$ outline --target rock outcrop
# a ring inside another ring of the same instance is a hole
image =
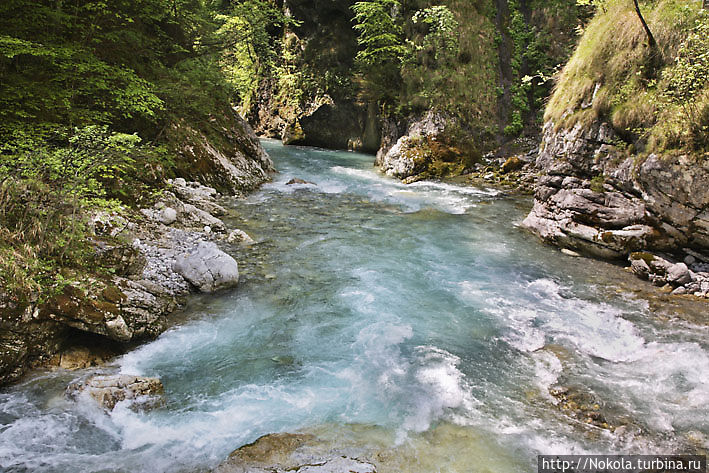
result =
[[[670,251],[687,246],[700,250],[709,249],[709,162],[687,156],[663,156],[651,155],[644,159],[628,154],[614,144],[620,141],[608,124],[596,122],[589,129],[578,125],[571,129],[556,130],[550,121],[545,127],[543,140],[536,163],[544,174],[538,181],[533,210],[522,224],[549,242],[595,256],[606,258],[626,258],[630,252],[642,250]]]
[[[666,287],[671,290],[673,294],[688,294],[705,298],[709,298],[709,264],[700,262],[692,255],[685,258],[690,264],[683,262],[676,262],[661,256],[646,252],[634,252],[629,255],[630,270],[640,278],[648,280],[657,286]]]
[[[331,103],[322,104],[309,114],[301,116],[298,120],[303,136],[295,143],[332,149],[343,149],[355,151],[374,152],[379,148],[379,129],[376,108],[372,105],[365,107],[346,102],[341,104]]]
[[[460,128],[456,120],[443,114],[429,111],[426,115],[407,124],[388,121],[383,124],[382,145],[376,156],[375,164],[386,174],[409,183],[424,179],[438,179],[450,176],[457,176],[473,170],[475,165],[481,161],[482,157],[472,141]]]
[[[239,279],[238,264],[233,258],[222,251],[213,242],[201,242],[189,253],[178,257],[173,267],[174,271],[203,293],[213,292],[217,290],[236,286]]]
[[[306,434],[297,434],[281,433],[263,436],[251,444],[246,445],[234,451],[227,460],[213,472],[218,473],[284,473],[288,472],[301,473],[376,473],[376,468],[374,464],[368,461],[355,458],[333,451],[326,454],[316,453],[313,445],[318,443],[314,435]]]
[[[301,106],[303,110],[295,117],[284,119],[274,111],[267,113],[259,109],[253,112],[261,122],[257,122],[257,131],[266,136],[280,138],[285,145],[299,145],[375,153],[380,147],[379,119],[376,107],[372,103],[368,106],[359,105],[351,101],[334,101],[328,96],[315,98]],[[265,101],[262,107],[270,107],[275,105]]]
[[[103,408],[109,411],[114,409],[117,403],[128,400],[133,401],[138,407],[150,407],[160,403],[164,388],[162,382],[157,378],[143,377],[127,375],[120,375],[102,376],[98,375],[69,385],[66,392],[68,397],[75,400],[79,398],[82,393],[86,394]]]
[[[404,179],[412,176],[421,171],[419,162],[425,159],[421,144],[429,138],[434,139],[444,131],[446,126],[446,120],[443,116],[430,112],[422,118],[414,121],[406,127],[405,133],[397,139],[393,145],[386,147],[391,140],[390,135],[377,154],[375,164],[381,167],[382,171],[390,176]],[[398,133],[400,127],[391,123],[387,128],[387,135]]]
[[[231,109],[225,111],[220,117],[198,129],[183,121],[174,123],[167,131],[169,141],[173,143],[172,148],[179,157],[177,161],[177,169],[182,178],[198,181],[228,194],[241,195],[256,188],[267,179],[274,169],[271,159],[263,149],[249,125],[238,113]]]
[[[50,319],[77,330],[102,336],[114,341],[127,342],[156,337],[168,326],[166,316],[181,304],[184,299],[194,289],[204,293],[235,286],[238,281],[238,265],[234,259],[219,249],[213,240],[226,239],[228,235],[225,224],[205,209],[221,214],[226,212],[215,200],[218,195],[215,189],[177,179],[171,183],[175,192],[166,191],[152,208],[140,210],[146,221],[125,226],[114,236],[131,241],[112,253],[124,255],[120,262],[109,266],[117,269],[126,268],[109,278],[97,277],[80,286],[68,285],[61,294],[39,306],[37,318],[41,320]],[[115,233],[110,224],[111,218],[106,216],[101,231],[97,238]],[[190,200],[201,207],[181,201],[176,195],[190,195]],[[175,213],[169,219],[165,218],[167,208]]]

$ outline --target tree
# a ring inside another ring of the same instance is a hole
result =
[[[646,34],[648,38],[648,45],[653,55],[655,54],[657,48],[657,44],[655,39],[640,10],[638,0],[634,0],[635,11],[641,22]]]
[[[371,0],[357,2],[351,7],[355,14],[353,20],[355,24],[354,29],[359,33],[358,42],[360,48],[355,58],[355,63],[363,74],[365,80],[363,86],[370,99],[377,101],[389,98],[398,84],[400,67],[407,50],[403,37],[403,30],[396,17],[402,7],[398,0]]]
[[[426,25],[428,30],[420,44],[413,44],[414,50],[430,50],[436,61],[445,62],[452,62],[459,51],[458,36],[459,25],[454,15],[448,7],[444,5],[440,5],[418,10],[413,16],[411,21],[415,24],[419,24]]]

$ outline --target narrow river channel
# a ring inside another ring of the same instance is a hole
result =
[[[155,340],[118,359],[105,370],[160,377],[166,387],[166,405],[141,413],[121,404],[109,415],[90,405],[68,401],[63,394],[66,384],[87,372],[48,371],[34,373],[18,385],[0,391],[0,469],[10,472],[195,472],[215,467],[234,449],[270,432],[313,432],[336,443],[342,437],[380,453],[380,472],[528,473],[536,470],[536,454],[593,453],[666,453],[705,443],[709,427],[709,331],[686,318],[673,321],[675,307],[644,298],[632,289],[642,284],[613,265],[569,256],[542,244],[517,226],[530,208],[530,199],[507,196],[497,190],[427,182],[407,186],[377,173],[368,155],[283,146],[269,140],[264,143],[281,173],[250,198],[231,202],[234,212],[229,223],[248,232],[258,243],[228,249],[241,265],[242,281],[236,290],[193,299],[174,327]],[[569,417],[568,401],[550,395],[551,388],[570,393],[610,427],[626,426],[616,432]],[[294,176],[313,184],[285,185]]]

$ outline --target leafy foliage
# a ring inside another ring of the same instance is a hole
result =
[[[423,40],[421,45],[414,44],[414,49],[418,51],[427,50],[431,51],[435,60],[442,62],[451,63],[459,51],[459,47],[458,34],[459,24],[450,9],[444,5],[437,5],[417,11],[413,16],[411,21],[415,24],[420,24],[428,26],[428,31]]]
[[[110,133],[106,126],[89,126],[74,131],[70,136],[56,136],[57,145],[19,151],[5,157],[0,165],[0,233],[3,237],[0,246],[0,277],[4,286],[20,298],[33,298],[60,289],[67,279],[56,276],[62,268],[96,269],[86,225],[87,212],[99,209],[121,212],[124,185],[114,185],[125,179],[132,180],[137,157],[145,158],[145,151],[140,146],[140,138],[135,134]]]
[[[394,63],[399,63],[407,51],[403,43],[403,32],[401,26],[397,21],[395,17],[401,9],[401,3],[397,0],[373,0],[356,2],[352,7],[355,13],[354,20],[355,24],[354,28],[359,34],[358,43],[361,48],[356,57],[356,61],[363,69]]]
[[[277,65],[278,54],[279,50],[274,31],[280,31],[285,28],[298,26],[299,22],[287,16],[271,2],[263,0],[245,0],[231,5],[214,18],[221,24],[215,33],[215,40],[223,50],[222,59],[222,69],[227,74],[227,79],[236,90],[238,102],[247,109],[260,78]]]
[[[364,85],[365,93],[369,96],[370,100],[379,101],[391,98],[400,81],[399,73],[401,64],[407,51],[404,41],[400,18],[401,6],[398,0],[372,0],[356,2],[352,7],[354,14],[354,29],[359,35],[357,42],[360,48],[355,57],[355,63],[363,74],[365,79]]]
[[[248,74],[273,64],[277,55],[271,31],[291,24],[272,1],[262,0],[61,0],[5,0],[0,3],[0,285],[16,299],[27,301],[45,298],[72,280],[104,270],[95,263],[94,237],[87,226],[89,216],[100,211],[118,213],[149,199],[179,165],[166,148],[175,145],[163,131],[174,122],[188,121],[196,130],[208,129],[213,117],[230,109],[232,99],[242,97],[253,84],[248,82]],[[242,73],[230,82],[224,73]]]
[[[669,102],[680,107],[684,116],[684,121],[689,125],[680,139],[691,149],[700,149],[709,145],[709,107],[707,93],[709,85],[709,15],[705,10],[701,10],[692,29],[679,48],[674,64],[663,71],[663,80],[664,84],[663,95]]]

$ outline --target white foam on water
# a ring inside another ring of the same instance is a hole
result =
[[[418,181],[408,185],[409,187],[418,188],[425,190],[438,190],[456,193],[480,196],[495,197],[501,195],[503,192],[489,188],[483,189],[472,186],[460,186],[441,182],[431,181],[427,181]]]
[[[429,429],[434,422],[445,419],[459,423],[476,415],[476,408],[479,403],[472,395],[468,382],[463,374],[459,369],[460,358],[442,349],[432,346],[420,346],[415,348],[412,372],[416,383],[410,388],[411,406],[397,434],[397,441],[402,443],[407,437],[407,432],[423,432]]]
[[[549,392],[549,388],[556,384],[563,368],[562,364],[558,357],[552,353],[547,351],[539,351],[531,355],[534,363],[535,377],[535,383],[543,397],[555,404],[558,402]]]
[[[370,181],[386,185],[390,187],[406,188],[406,185],[392,178],[388,177],[373,170],[367,170],[338,166],[330,167],[330,171],[334,173],[356,178],[357,180]]]
[[[198,347],[219,341],[219,332],[215,327],[198,322],[171,329],[164,333],[154,342],[144,345],[120,357],[117,362],[121,374],[136,375],[148,375],[143,368],[147,361],[158,359],[172,359],[177,354],[186,354]]]
[[[367,184],[367,195],[374,201],[382,201],[404,206],[409,211],[414,212],[426,207],[432,206],[441,211],[452,214],[464,214],[476,206],[481,197],[489,198],[498,196],[500,192],[490,189],[481,189],[431,181],[421,181],[406,185],[392,178],[371,170],[356,169],[339,166],[331,167],[332,172],[356,179]]]
[[[522,351],[533,351],[542,347],[549,336],[557,341],[565,340],[571,343],[582,353],[615,362],[630,361],[641,353],[645,345],[645,340],[635,327],[633,323],[623,318],[621,310],[604,303],[598,303],[562,294],[566,289],[554,281],[546,278],[542,278],[529,283],[522,290],[526,296],[531,298],[534,303],[530,304],[526,300],[496,299],[487,310],[504,320],[509,332],[504,339]]]

